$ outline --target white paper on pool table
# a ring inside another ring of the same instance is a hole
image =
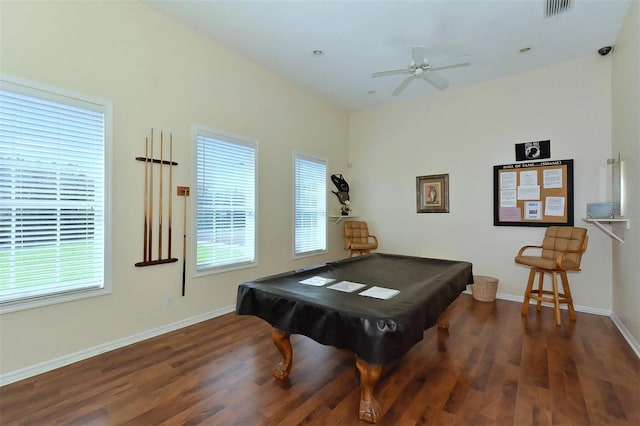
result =
[[[342,281],[327,287],[328,288],[345,292],[353,292],[363,287],[365,287],[365,284],[355,283],[357,282],[344,281]]]
[[[322,277],[318,276],[314,276],[301,281],[300,282],[300,283],[313,286],[323,286],[331,282],[335,281],[335,279]]]
[[[382,299],[389,299],[400,293],[400,291],[395,289],[386,288],[374,286],[358,294],[364,296]]]

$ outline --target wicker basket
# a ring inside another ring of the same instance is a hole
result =
[[[498,283],[498,279],[492,277],[484,276],[474,276],[474,283],[471,287],[473,299],[478,301],[485,302],[493,302],[496,300],[496,296]]]

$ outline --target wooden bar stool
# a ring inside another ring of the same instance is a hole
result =
[[[530,272],[522,308],[522,315],[526,316],[531,298],[537,301],[536,310],[540,312],[542,302],[548,302],[554,304],[556,326],[561,326],[560,309],[560,304],[566,304],[568,308],[570,319],[575,321],[576,317],[566,271],[580,271],[581,258],[587,247],[588,242],[587,229],[578,227],[563,227],[553,226],[548,228],[545,234],[542,245],[536,246],[528,245],[521,248],[515,258],[515,262],[530,267]],[[544,276],[547,272],[551,275],[552,290],[543,289]],[[523,255],[525,251],[531,249],[541,249],[540,256]],[[533,289],[535,275],[538,274],[538,289]],[[560,275],[563,292],[558,290],[558,275]]]

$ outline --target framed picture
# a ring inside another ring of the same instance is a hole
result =
[[[449,213],[449,174],[439,174],[435,175],[420,176],[416,178],[417,213]]]

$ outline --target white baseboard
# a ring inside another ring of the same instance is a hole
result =
[[[578,312],[588,313],[602,316],[606,316],[611,317],[613,313],[609,310],[580,305],[574,305],[574,309]],[[496,299],[511,301],[519,303],[523,303],[524,298],[523,296],[501,293],[496,293]],[[549,307],[553,307],[553,304],[544,302],[543,301],[542,306]],[[471,290],[467,290],[463,292],[466,294],[472,294]],[[560,309],[567,310],[567,307],[561,305]],[[531,299],[530,304],[536,304],[537,302]]]
[[[574,305],[575,311],[580,312],[610,317],[612,315],[612,311],[604,309],[591,307],[582,305]],[[513,302],[523,303],[524,297],[507,294],[498,293],[495,297],[504,300],[515,301]],[[554,305],[543,301],[542,306],[549,307],[553,307]],[[563,310],[567,310],[566,304],[559,307]],[[530,300],[530,304],[535,305],[537,302],[534,300]]]
[[[0,375],[0,386],[2,386],[40,374],[116,349],[154,337],[204,321],[235,311],[234,305],[159,327],[84,350],[8,373]],[[614,323],[636,354],[640,359],[640,345],[620,320],[608,310],[577,305],[575,311],[610,317]],[[497,293],[495,298],[522,303],[523,297],[509,294]],[[472,294],[468,290],[463,293]],[[542,304],[546,306],[553,306],[549,304]]]
[[[640,358],[640,344],[629,331],[621,321],[615,314],[611,314],[611,318],[616,326],[627,341],[638,358]]]
[[[20,369],[15,371],[0,375],[0,386],[2,386],[40,374],[116,349],[176,330],[204,321],[235,311],[235,304],[210,312],[152,329],[77,352],[44,362]]]
[[[640,344],[623,324],[618,317],[613,314],[610,310],[579,305],[574,305],[575,310],[578,312],[588,313],[597,315],[610,317],[620,332],[638,357],[640,359]],[[523,296],[518,296],[509,294],[497,293],[495,299],[499,299],[521,303],[523,302],[524,298]],[[543,302],[542,306],[553,307],[553,304]],[[534,304],[537,302],[531,299],[530,304]],[[470,294],[472,292],[468,290],[463,293]],[[566,310],[566,306],[561,306],[561,309]]]

